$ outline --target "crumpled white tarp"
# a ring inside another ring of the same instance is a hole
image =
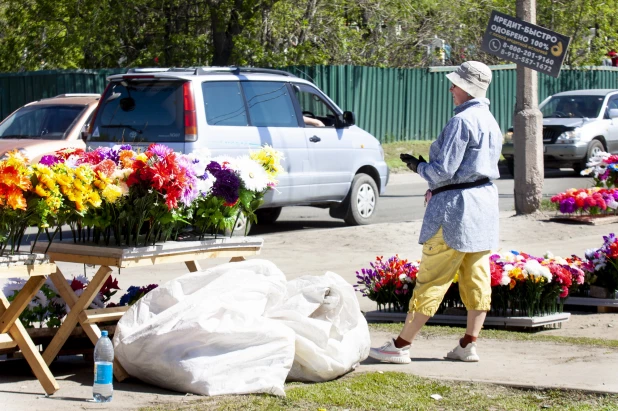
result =
[[[113,340],[116,358],[130,375],[152,384],[177,391],[208,395],[257,393],[262,392],[285,396],[284,383],[286,379],[305,381],[327,381],[347,373],[368,356],[370,340],[367,324],[361,312],[352,286],[335,273],[329,272],[322,276],[306,276],[287,282],[284,274],[270,261],[255,259],[246,261],[224,264],[202,272],[190,273],[169,282],[152,291],[130,308],[118,323]]]

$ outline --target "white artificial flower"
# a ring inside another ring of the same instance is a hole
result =
[[[591,174],[595,169],[594,167],[590,167],[583,170],[582,170],[580,174],[585,176]]]
[[[65,161],[65,165],[70,168],[74,169],[78,167],[78,161],[80,158],[79,156],[75,155],[70,155]]]
[[[544,255],[545,260],[546,259],[550,259],[554,258],[553,252],[552,254],[551,251],[547,251]]]
[[[198,178],[197,183],[197,191],[203,194],[208,194],[210,191],[215,181],[215,179],[212,175],[208,174],[208,178],[204,179]]]
[[[189,156],[191,158],[196,158],[200,160],[200,162],[204,162],[207,165],[210,160],[212,156],[212,155],[211,151],[207,148],[199,148],[190,153]]]
[[[257,192],[263,191],[267,188],[269,180],[269,176],[262,166],[259,163],[247,156],[243,156],[236,159],[235,163],[236,169],[240,175],[240,177],[243,182],[246,189]]]
[[[509,272],[512,270],[513,270],[514,266],[511,264],[505,264],[503,268],[504,272],[508,273]]]
[[[405,274],[400,274],[399,276],[399,280],[401,281],[405,281],[407,277],[407,275]]]
[[[551,273],[547,267],[543,266],[536,260],[530,260],[525,263],[524,267],[524,271],[529,275],[536,277],[545,277],[549,283],[551,281],[552,277]]]
[[[501,285],[505,286],[510,284],[511,280],[506,271],[504,271],[501,279],[500,282]]]

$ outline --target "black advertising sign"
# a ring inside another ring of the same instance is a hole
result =
[[[486,52],[554,77],[559,77],[561,67],[570,42],[570,38],[517,18],[499,12],[493,11],[487,28],[484,35],[481,49]]]

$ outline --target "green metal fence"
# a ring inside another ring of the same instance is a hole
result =
[[[303,66],[284,68],[289,72],[312,81],[336,102],[341,109],[355,112],[358,125],[385,142],[408,140],[431,140],[436,138],[446,122],[452,115],[453,103],[448,89],[450,84],[444,75],[455,67],[437,67],[426,69],[402,69],[353,66]],[[65,93],[102,92],[105,86],[105,79],[108,75],[124,72],[125,69],[100,70],[48,71],[0,74],[0,119],[4,118],[14,110],[28,102]],[[560,91],[593,88],[618,88],[618,68],[609,67],[573,70],[563,69],[558,79],[539,73],[539,100]],[[491,104],[491,109],[503,130],[512,125],[516,91],[516,78],[515,65],[492,66],[494,78],[488,94]]]

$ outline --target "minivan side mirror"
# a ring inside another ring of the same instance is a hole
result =
[[[611,119],[618,118],[618,109],[610,109],[609,112],[609,118]]]
[[[353,112],[349,111],[345,111],[343,114],[343,118],[346,124],[346,126],[350,126],[355,125],[355,116]]]

